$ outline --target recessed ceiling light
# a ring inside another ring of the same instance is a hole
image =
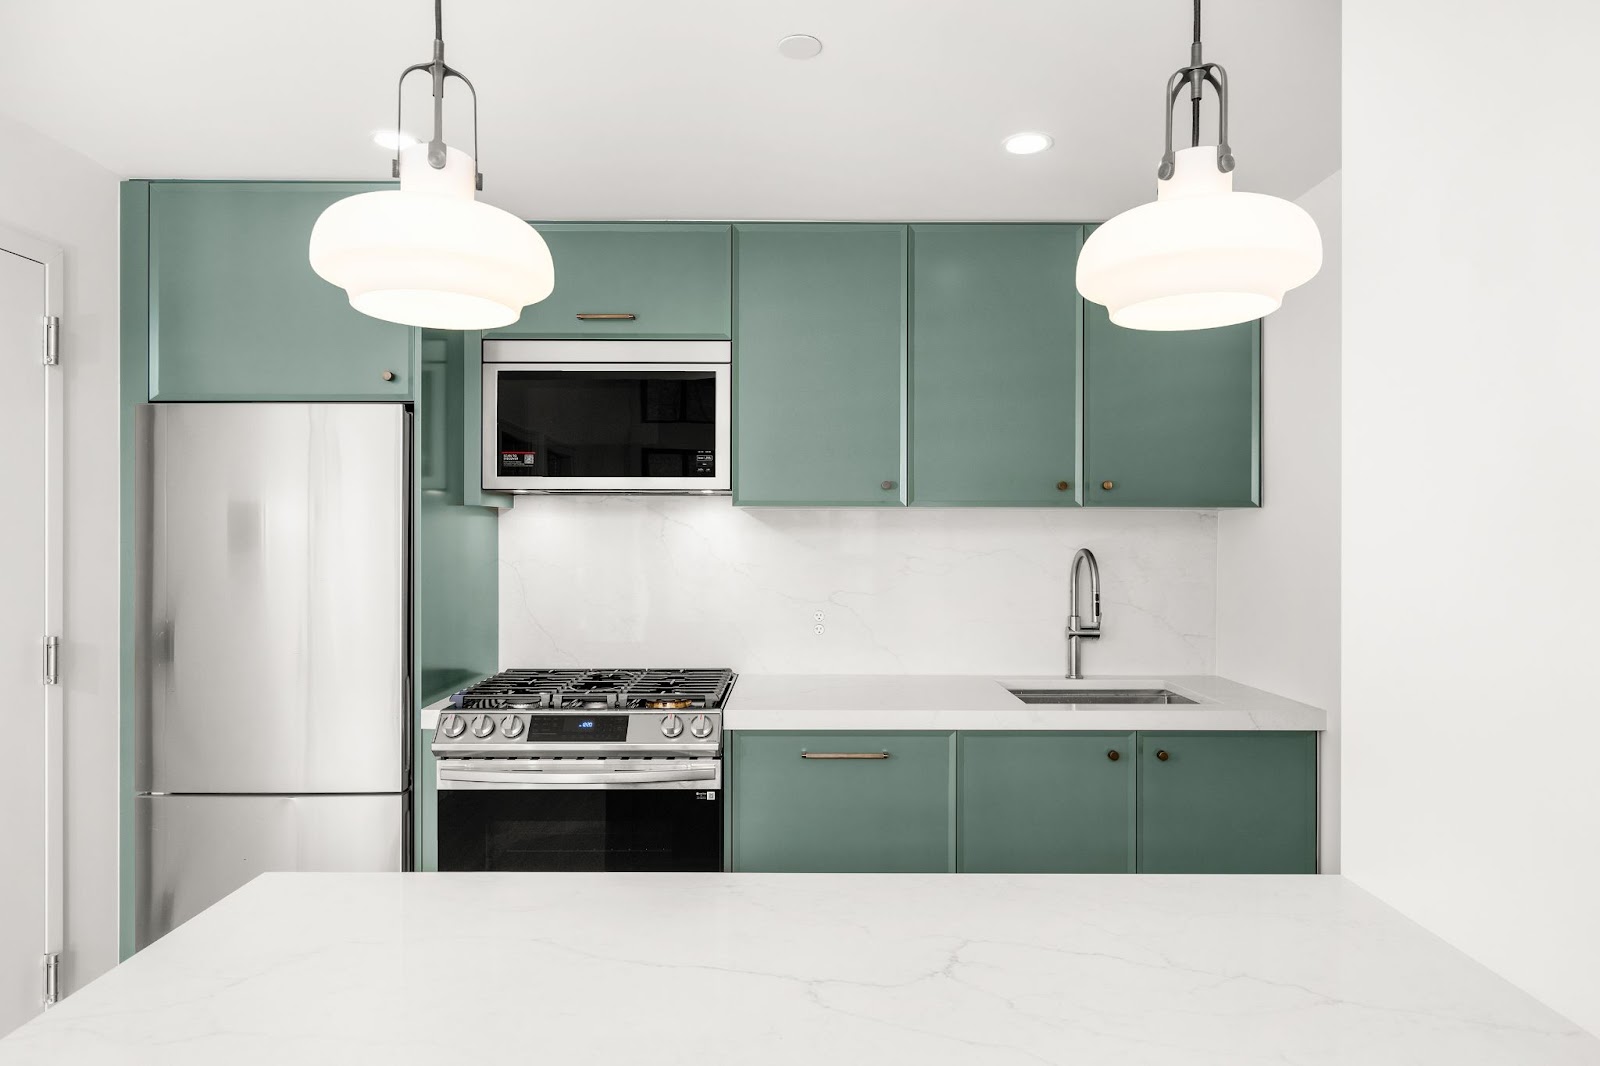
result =
[[[1046,150],[1053,145],[1053,139],[1047,134],[1040,132],[1030,131],[1015,133],[1005,138],[1002,145],[1008,153],[1021,155],[1035,154]]]
[[[414,137],[402,131],[388,130],[376,130],[372,136],[373,142],[380,147],[390,151],[394,151],[415,145],[419,142]]]
[[[823,50],[822,42],[818,38],[808,35],[798,34],[784,37],[778,44],[778,49],[781,55],[791,59],[802,60],[813,58]]]

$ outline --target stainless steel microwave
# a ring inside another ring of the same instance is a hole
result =
[[[483,346],[483,488],[513,492],[726,493],[731,489],[731,344],[725,341],[539,340],[487,340]]]

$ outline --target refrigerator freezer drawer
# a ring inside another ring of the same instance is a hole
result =
[[[406,807],[400,794],[324,796],[139,796],[136,800],[136,852],[138,857],[135,942],[140,949],[265,871],[374,872],[401,870]]]
[[[147,404],[136,410],[137,712],[136,791],[165,793],[368,793],[402,791],[408,692],[408,425],[403,407],[386,404],[194,404]]]

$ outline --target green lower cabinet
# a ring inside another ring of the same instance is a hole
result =
[[[967,873],[1126,873],[1134,870],[1136,738],[1130,733],[963,732],[958,740],[958,870]]]
[[[1056,224],[936,224],[911,226],[911,283],[909,381],[911,505],[1073,506],[1077,504],[1079,300],[1073,298],[1082,226]]]
[[[435,730],[421,729],[414,763],[415,773],[413,792],[415,807],[414,816],[416,837],[414,869],[418,871],[433,872],[438,870],[437,836],[437,800],[436,761],[431,749]]]
[[[1104,306],[1084,303],[1084,458],[1085,502],[1092,506],[1176,507],[1246,507],[1260,504],[1260,322],[1253,322],[1207,330],[1159,332],[1125,329],[1112,323]]]
[[[412,329],[364,315],[350,307],[346,293],[313,273],[308,260],[308,240],[320,212],[337,200],[384,186],[350,183],[234,182],[153,182],[148,184],[149,399],[159,401],[303,400],[414,400]]]
[[[731,868],[736,871],[817,872],[946,872],[954,869],[954,735],[946,732],[834,733],[732,732],[729,784]]]
[[[489,333],[490,338],[552,338],[727,339],[730,326],[730,225],[723,223],[533,223],[551,251],[556,284],[549,298],[526,307],[516,323]]]
[[[1317,869],[1317,734],[1304,732],[1181,732],[1139,734],[1138,869],[1140,873],[1315,873]]]
[[[905,350],[906,227],[899,224],[771,224],[735,225],[734,420],[734,498],[738,505],[897,506],[903,504],[902,416]]]

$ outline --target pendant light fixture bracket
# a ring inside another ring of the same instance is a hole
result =
[[[442,35],[442,0],[434,0],[436,36],[433,42],[433,59],[427,63],[414,64],[406,68],[399,77],[397,87],[397,116],[395,129],[398,133],[403,127],[403,86],[407,76],[420,71],[428,71],[432,84],[432,136],[428,142],[427,161],[433,169],[443,169],[446,165],[447,147],[442,135],[442,108],[445,80],[453,77],[464,83],[472,96],[473,124],[473,141],[471,154],[475,170],[475,186],[480,192],[483,187],[483,175],[477,167],[478,153],[478,108],[475,87],[463,73],[445,63]],[[400,152],[398,145],[392,164],[392,177],[400,178]]]
[[[1226,71],[1219,64],[1203,62],[1201,35],[1201,0],[1194,0],[1194,34],[1191,48],[1189,65],[1176,71],[1169,79],[1166,96],[1165,148],[1158,171],[1160,180],[1170,180],[1175,170],[1175,153],[1173,145],[1173,112],[1183,88],[1187,83],[1191,103],[1192,129],[1191,146],[1198,146],[1200,142],[1200,108],[1204,87],[1208,82],[1216,91],[1219,109],[1217,168],[1222,174],[1234,171],[1235,163],[1228,140],[1228,96]]]

